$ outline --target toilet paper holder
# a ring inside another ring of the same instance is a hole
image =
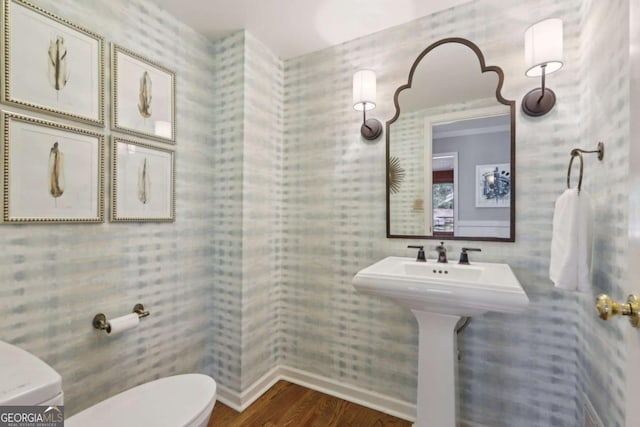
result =
[[[92,324],[95,329],[104,330],[109,333],[111,329],[109,322],[106,317],[103,313],[97,313],[93,319]],[[144,306],[138,302],[133,309],[133,313],[137,314],[139,318],[143,318],[149,316],[150,312],[144,309]]]

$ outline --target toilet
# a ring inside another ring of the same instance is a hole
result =
[[[48,365],[28,352],[9,344],[0,341],[0,406],[37,405],[45,405],[54,406],[63,404],[63,395],[60,375]]]
[[[184,374],[158,379],[132,388],[109,398],[65,420],[65,427],[137,427],[144,425],[159,427],[206,427],[216,400],[216,383],[211,377],[201,374]],[[10,344],[0,341],[0,406],[9,405],[63,405],[64,400],[60,375],[48,365],[30,353]]]

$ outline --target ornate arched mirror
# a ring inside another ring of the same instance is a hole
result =
[[[387,180],[387,238],[420,238],[498,241],[515,241],[515,101],[506,100],[500,93],[505,75],[498,66],[486,66],[482,51],[473,43],[463,38],[447,38],[430,45],[418,56],[410,70],[407,83],[397,88],[394,98],[396,113],[386,124]]]

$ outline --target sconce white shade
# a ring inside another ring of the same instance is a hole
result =
[[[529,27],[525,33],[525,58],[527,70],[525,75],[529,77],[536,77],[542,75],[542,65],[546,65],[545,74],[550,74],[560,69],[563,65],[563,24],[561,19],[555,18],[551,18],[536,23]]]
[[[353,99],[354,109],[358,111],[368,111],[374,109],[376,105],[376,75],[374,71],[370,70],[358,70],[353,77]]]

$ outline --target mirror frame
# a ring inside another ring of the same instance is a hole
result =
[[[453,37],[442,39],[428,46],[415,60],[410,70],[407,83],[399,86],[394,95],[395,115],[386,122],[386,208],[387,238],[422,239],[453,240],[482,241],[515,242],[516,183],[515,162],[516,139],[515,114],[515,101],[506,99],[502,96],[501,92],[504,81],[504,74],[501,68],[497,66],[487,66],[482,52],[476,44],[464,38]],[[457,43],[465,45],[475,53],[479,61],[482,73],[495,72],[498,76],[498,82],[495,93],[497,101],[510,107],[510,116],[511,138],[510,146],[511,172],[510,233],[509,238],[491,237],[438,236],[412,235],[391,235],[390,210],[390,127],[398,118],[400,114],[399,96],[402,91],[412,87],[414,73],[421,60],[431,51],[440,46],[448,43]]]

